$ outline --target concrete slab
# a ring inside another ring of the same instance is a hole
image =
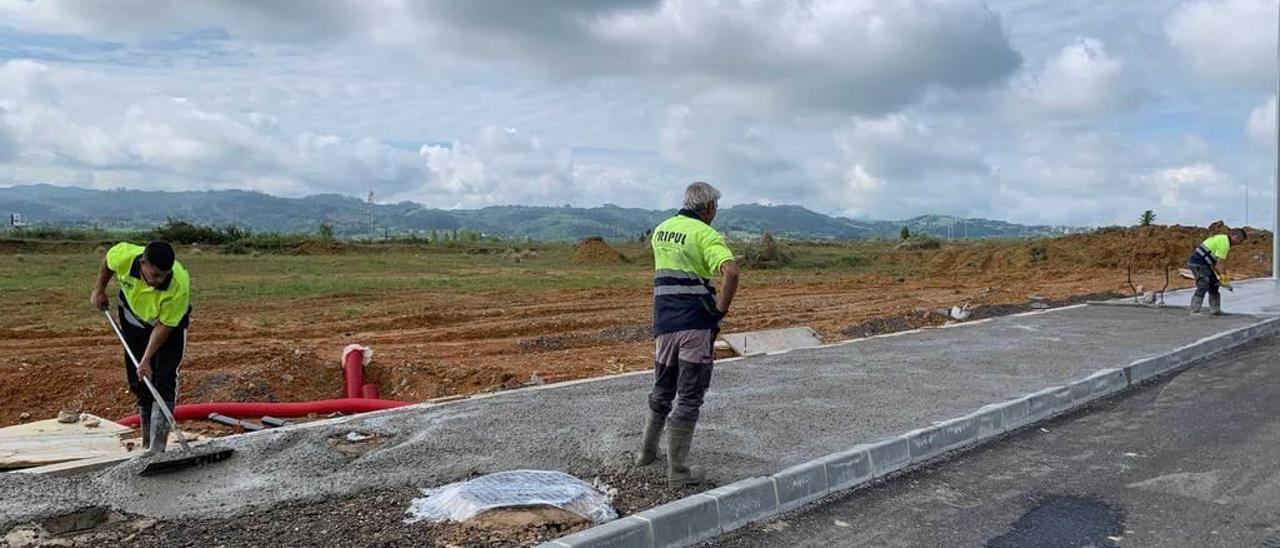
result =
[[[989,404],[1019,398],[1048,386],[1066,386],[1104,367],[1118,367],[1258,320],[1249,316],[1232,316],[1205,322],[1180,314],[1151,314],[1149,310],[1110,306],[1081,308],[997,319],[975,326],[933,330],[741,360],[717,369],[694,443],[693,461],[707,467],[713,481],[722,485],[753,476],[767,475],[865,442],[877,477],[899,469],[910,454],[905,438],[881,445],[870,445],[931,423],[969,415]],[[250,505],[263,505],[405,485],[436,486],[481,473],[521,468],[562,470],[583,477],[628,470],[630,453],[638,445],[651,377],[634,375],[556,388],[513,392],[425,408],[405,408],[316,427],[262,431],[233,442],[237,453],[225,464],[162,477],[139,479],[129,463],[83,477],[75,489],[0,474],[0,526],[39,515],[39,509],[86,500],[153,517],[231,516]],[[354,429],[384,434],[386,442],[354,461],[329,448],[325,439]],[[1002,409],[1004,428],[1018,414]],[[1052,409],[1061,397],[1046,400]]]
[[[725,342],[740,356],[751,356],[789,351],[795,349],[816,347],[824,344],[813,329],[806,327],[780,329],[720,334],[720,338]]]

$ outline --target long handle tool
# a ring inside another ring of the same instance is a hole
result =
[[[202,448],[198,451],[192,448],[181,431],[171,411],[152,383],[149,378],[140,376],[154,399],[153,405],[157,405],[177,437],[183,449],[176,457],[167,457],[162,454],[156,455],[138,474],[144,476],[161,474],[225,460],[235,451],[230,448]],[[125,339],[122,332],[109,310],[103,310],[104,314],[135,368],[140,369],[140,363]]]

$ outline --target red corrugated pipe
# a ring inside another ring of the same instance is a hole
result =
[[[305,402],[277,403],[249,403],[231,402],[188,404],[180,404],[173,410],[176,420],[204,420],[211,412],[238,418],[256,418],[268,415],[279,417],[299,417],[313,414],[344,413],[360,413],[407,406],[410,402],[359,398],[324,400]],[[139,423],[138,415],[131,415],[115,421],[125,426],[136,427]]]
[[[400,407],[410,404],[406,402],[379,399],[379,387],[375,384],[364,384],[363,370],[372,357],[372,349],[353,343],[343,350],[343,364],[345,399],[324,400],[308,402],[280,403],[231,402],[178,405],[173,411],[176,420],[205,419],[212,413],[238,418],[256,418],[268,415],[287,417],[299,417],[313,414],[344,413],[358,413]],[[133,427],[139,425],[138,415],[132,415],[116,421],[120,424]]]
[[[363,389],[365,384],[363,374],[364,368],[369,362],[372,356],[372,350],[357,344],[347,345],[343,352],[343,363],[345,394],[345,398],[364,398]]]

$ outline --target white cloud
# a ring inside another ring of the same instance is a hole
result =
[[[309,192],[359,193],[369,187],[393,194],[421,181],[423,172],[415,154],[365,138],[348,138],[316,132],[283,130],[259,112],[242,115],[208,109],[195,101],[136,90],[125,90],[100,74],[26,61],[10,61],[0,67],[0,104],[4,109],[4,130],[20,144],[12,162],[56,174],[61,167],[116,174],[108,179],[117,181],[131,173],[130,186],[164,187],[177,185],[204,188],[253,186],[276,180],[264,190],[305,189]]]
[[[1132,99],[1134,93],[1124,78],[1124,62],[1109,54],[1104,43],[1094,38],[1081,38],[1060,50],[1057,54],[1048,60],[1042,70],[1029,79],[1024,90],[1030,101],[1050,114],[1070,116],[1093,115],[1109,113],[1123,106]]]
[[[449,146],[424,145],[419,152],[428,172],[426,186],[412,196],[431,204],[445,204],[464,207],[494,204],[553,204],[574,186],[574,175],[569,151],[548,149],[537,138],[523,136],[515,129],[489,126],[482,129],[472,142],[455,141]]]
[[[1276,80],[1277,24],[1277,3],[1270,0],[1200,0],[1186,3],[1178,7],[1166,20],[1165,27],[1168,40],[1181,54],[1191,69],[1201,81],[1212,85],[1251,91],[1268,91],[1274,88]]]
[[[241,36],[264,41],[293,41],[340,37],[377,23],[389,26],[404,12],[400,2],[388,0],[280,0],[269,2],[221,2],[210,0],[115,0],[100,2],[80,2],[76,0],[2,0],[0,4],[0,13],[4,20],[15,22],[26,28],[62,33],[87,34],[127,40],[137,40],[170,33],[222,28]]]
[[[1166,211],[1171,210],[1183,217],[1198,208],[1210,212],[1221,207],[1223,201],[1236,197],[1240,190],[1232,181],[1230,177],[1220,172],[1213,164],[1199,163],[1157,170],[1139,177],[1140,182],[1151,187],[1159,196],[1159,203]]]
[[[519,63],[558,77],[640,78],[669,83],[685,97],[734,96],[757,105],[880,114],[911,104],[932,88],[984,88],[1000,84],[1020,66],[1021,56],[1009,46],[1001,19],[978,0],[817,0],[798,2],[783,0],[708,2],[692,0],[532,3],[486,0],[403,3],[383,0],[371,6],[355,1],[236,3],[207,1],[129,0],[126,6],[59,0],[33,3],[15,0],[3,4],[7,17],[44,29],[99,33],[106,36],[145,36],[167,32],[188,32],[220,25],[239,38],[266,42],[348,40],[412,51],[412,58],[441,62],[442,55],[503,65]]]
[[[1246,126],[1246,133],[1254,143],[1274,145],[1276,141],[1276,111],[1277,105],[1276,98],[1274,95],[1264,103],[1254,108],[1250,113]]]
[[[328,0],[249,3],[202,0],[122,0],[106,2],[0,0],[0,51],[13,60],[0,64],[0,180],[176,189],[242,187],[292,195],[326,192],[414,199],[449,208],[519,203],[669,207],[687,181],[704,177],[724,189],[727,201],[798,204],[826,212],[887,218],[944,213],[1055,223],[1129,223],[1143,208],[1166,207],[1161,219],[1190,222],[1226,217],[1237,199],[1228,191],[1206,204],[1191,206],[1202,190],[1270,179],[1270,158],[1239,146],[1243,114],[1269,96],[1275,31],[1257,2],[1150,0],[1090,5],[1044,0],[614,0],[583,2]],[[1270,134],[1270,106],[1255,108],[1245,129],[1251,141]],[[1205,164],[1222,177],[1184,184],[1170,173]]]

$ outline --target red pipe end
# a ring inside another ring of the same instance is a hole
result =
[[[362,346],[354,344],[346,347],[343,352],[344,392],[346,398],[361,398],[364,384],[363,369],[371,357],[371,350]]]

